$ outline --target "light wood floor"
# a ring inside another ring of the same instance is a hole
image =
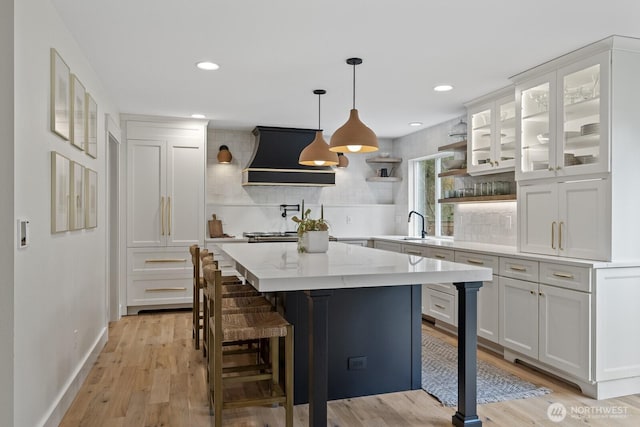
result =
[[[93,426],[126,427],[146,426],[193,427],[212,425],[206,393],[205,370],[201,351],[194,350],[191,335],[191,312],[171,312],[126,317],[110,325],[109,340],[60,426]],[[503,426],[640,426],[640,395],[599,401],[582,396],[578,391],[560,382],[521,366],[512,364],[481,350],[478,357],[495,364],[533,383],[553,389],[553,393],[541,397],[480,405],[478,413],[484,425]],[[342,427],[411,426],[450,426],[455,408],[444,407],[427,393],[419,390],[335,401],[328,403],[329,425]],[[224,426],[284,426],[284,412],[282,408],[249,408],[224,411]],[[570,412],[572,407],[581,412],[616,408],[627,413],[620,418],[588,416],[573,419],[570,415],[560,424],[551,422],[547,416],[547,408],[554,402],[563,403]],[[295,406],[295,426],[306,426],[308,422],[308,405]],[[443,338],[455,344],[455,339],[424,323],[423,330]]]

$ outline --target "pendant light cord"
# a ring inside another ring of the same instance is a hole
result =
[[[353,104],[353,108],[351,109],[355,109],[355,94],[356,76],[356,65],[354,62],[353,67],[353,98],[352,102]]]
[[[321,94],[318,94],[318,130],[321,130],[321,116],[320,118],[321,110],[321,104],[320,106],[321,98]]]

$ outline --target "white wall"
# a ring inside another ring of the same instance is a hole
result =
[[[86,58],[48,0],[19,0],[15,5],[15,217],[29,219],[31,228],[31,245],[25,250],[15,250],[15,311],[14,426],[56,425],[63,409],[57,405],[73,394],[74,381],[100,340],[106,336],[106,289],[105,276],[106,216],[105,205],[106,159],[104,118],[106,112],[115,117],[119,115]],[[50,73],[50,47],[55,47],[97,102],[98,108],[98,159],[92,159],[50,131],[49,115]],[[52,149],[98,172],[98,228],[53,234],[50,230],[50,153]]]
[[[15,234],[13,205],[14,193],[14,91],[13,87],[14,79],[14,48],[13,1],[2,1],[0,5],[0,57],[4,59],[0,60],[0,146],[2,154],[0,158],[0,200],[4,201],[0,205],[0,271],[2,275],[0,282],[0,344],[0,403],[0,426],[13,426],[14,344],[14,263]]]
[[[392,183],[366,182],[366,177],[376,174],[376,166],[366,163],[365,159],[379,154],[347,154],[349,165],[346,169],[336,169],[336,186],[326,187],[261,186],[242,186],[241,172],[251,158],[255,143],[253,134],[247,131],[209,129],[208,133],[207,190],[207,219],[215,212],[222,221],[225,233],[239,235],[244,231],[283,231],[296,229],[290,219],[293,214],[284,220],[280,215],[279,204],[300,204],[304,198],[306,207],[311,208],[313,216],[319,216],[319,205],[324,204],[325,216],[331,224],[331,234],[343,236],[365,236],[371,234],[391,234],[394,228],[393,205],[394,194],[400,184]],[[223,144],[228,146],[233,156],[232,164],[218,164],[216,158],[219,148]],[[380,152],[391,152],[393,145],[390,140],[379,139]],[[329,142],[330,136],[325,134],[325,139]]]

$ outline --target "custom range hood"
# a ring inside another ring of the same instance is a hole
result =
[[[298,163],[301,151],[314,140],[316,129],[304,129],[258,126],[252,131],[256,138],[254,152],[249,164],[243,171],[243,186],[268,185],[316,186],[328,186],[335,185],[335,171],[330,167],[303,166]]]

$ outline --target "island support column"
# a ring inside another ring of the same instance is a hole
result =
[[[309,365],[308,369],[309,403],[309,427],[326,427],[327,421],[328,379],[328,319],[329,297],[333,294],[332,290],[305,291],[309,302]]]
[[[477,415],[477,303],[478,291],[482,286],[482,282],[453,283],[458,291],[458,410],[452,418],[452,424],[456,426],[483,426]]]

